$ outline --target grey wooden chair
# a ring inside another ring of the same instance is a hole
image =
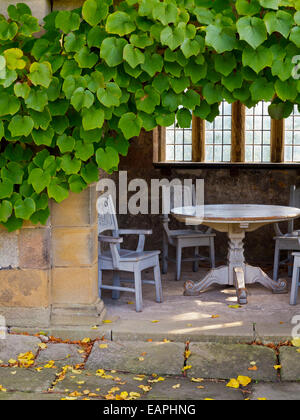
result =
[[[102,289],[112,290],[112,298],[117,300],[120,296],[120,291],[135,292],[136,306],[136,311],[141,312],[143,307],[142,290],[142,283],[154,284],[156,291],[156,301],[160,303],[163,301],[159,259],[160,251],[144,251],[145,235],[153,234],[151,230],[143,230],[119,229],[112,198],[111,196],[103,195],[98,198],[97,205],[98,214],[99,252],[98,264],[99,292],[100,298]],[[120,248],[123,241],[122,235],[139,235],[137,249],[134,251]],[[104,285],[102,282],[102,271],[105,270],[113,271],[113,285]],[[154,281],[150,280],[142,280],[142,271],[149,268],[154,268]],[[134,273],[134,280],[129,279],[123,280],[119,277],[121,271]],[[133,282],[135,286],[131,288],[121,286],[121,282]],[[101,235],[106,231],[112,231],[112,236]],[[103,250],[102,244],[109,244],[109,250]]]
[[[171,261],[176,263],[176,280],[179,281],[181,277],[181,270],[182,262],[193,262],[193,271],[197,273],[199,266],[199,261],[209,261],[213,269],[215,266],[215,254],[214,239],[216,235],[213,233],[211,227],[202,232],[198,226],[190,229],[181,229],[175,230],[170,229],[169,224],[170,220],[169,215],[164,209],[171,209],[177,206],[174,199],[174,188],[170,187],[170,191],[168,188],[163,189],[163,214],[162,218],[163,230],[163,265],[162,270],[163,274],[167,274],[168,270],[168,262]],[[182,188],[182,205],[186,206],[195,205],[195,193],[194,186],[190,188],[186,186]],[[183,248],[194,248],[194,257],[182,258]],[[199,255],[199,247],[209,247],[209,258]],[[169,257],[169,247],[170,246],[176,249],[176,259]],[[166,199],[170,199],[170,203],[165,204]]]
[[[292,305],[296,305],[297,303],[298,292],[299,286],[299,279],[300,259],[300,253],[293,253],[294,259],[293,270],[292,283],[290,299],[290,304]],[[298,238],[299,242],[300,244],[300,238],[299,240]]]
[[[294,230],[294,221],[290,221],[288,224],[288,229],[287,233],[283,234],[278,224],[274,225],[276,236],[274,237],[275,243],[274,265],[273,272],[273,278],[276,282],[278,279],[278,274],[279,266],[291,262],[293,257],[292,255],[292,251],[300,251],[300,245],[299,240],[300,230]],[[293,184],[290,189],[290,197],[289,206],[300,208],[300,188],[296,188]],[[288,251],[288,258],[280,261],[280,255],[281,251]],[[291,276],[292,274],[292,266],[290,263],[288,270],[288,275]]]

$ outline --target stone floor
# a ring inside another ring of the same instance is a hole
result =
[[[64,343],[56,341],[43,335],[33,337],[24,335],[8,334],[4,340],[0,340],[0,400],[75,400],[79,399],[98,400],[174,400],[178,401],[214,399],[213,400],[249,400],[267,399],[300,400],[300,355],[296,347],[284,346],[275,349],[265,346],[238,344],[204,343],[185,343],[171,342],[167,340],[160,342],[139,341],[119,342],[100,339],[90,341],[86,339],[82,342]],[[227,386],[232,378],[238,384],[235,388]],[[248,379],[247,384],[243,384],[243,377]]]
[[[193,273],[190,266],[184,266],[182,280],[177,283],[174,279],[174,271],[171,263],[169,274],[162,277],[164,300],[162,304],[156,303],[154,286],[145,284],[143,288],[144,310],[140,313],[135,313],[134,295],[130,293],[121,293],[120,300],[112,300],[110,291],[104,291],[103,297],[107,310],[107,319],[113,322],[106,326],[115,339],[161,339],[166,338],[183,342],[187,340],[200,341],[239,342],[247,342],[257,339],[273,342],[284,341],[292,337],[292,330],[295,326],[292,322],[295,316],[300,316],[300,295],[297,306],[289,306],[289,294],[277,295],[259,285],[252,285],[248,287],[248,304],[239,308],[234,307],[237,303],[235,289],[230,287],[215,286],[197,297],[183,296],[183,286],[185,281],[189,279],[197,281],[205,276],[207,269],[201,267],[198,273]],[[152,272],[145,273],[145,278],[151,278]],[[282,277],[287,278],[282,271]],[[271,267],[263,267],[267,269]]]
[[[20,330],[12,327],[5,340],[0,340],[0,400],[33,399],[98,399],[102,400],[127,399],[156,400],[191,400],[214,399],[218,400],[261,399],[300,400],[300,349],[293,347],[286,340],[292,339],[293,317],[300,315],[300,306],[289,306],[289,295],[275,295],[260,286],[249,286],[249,304],[238,308],[233,288],[215,287],[196,297],[186,297],[182,295],[184,280],[191,279],[196,281],[205,275],[207,269],[201,268],[198,273],[191,272],[189,267],[184,267],[182,280],[175,283],[173,270],[163,278],[164,304],[155,303],[153,285],[143,286],[144,308],[142,313],[135,313],[134,295],[122,292],[119,300],[112,300],[108,291],[102,295],[108,312],[102,325],[85,327],[52,329],[41,331],[27,329],[27,335],[22,335]],[[238,383],[238,388],[227,387],[229,381],[240,376],[248,377],[252,380],[246,387]],[[35,362],[28,368],[20,367],[20,354],[25,354]],[[151,278],[149,271],[144,277]],[[61,338],[55,341],[51,336]]]

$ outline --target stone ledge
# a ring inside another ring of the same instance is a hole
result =
[[[0,314],[4,316],[6,320],[6,325],[9,326],[29,328],[32,327],[42,328],[46,328],[50,326],[50,308],[37,308],[7,307],[0,306]]]

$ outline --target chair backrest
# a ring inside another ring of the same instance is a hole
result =
[[[116,215],[115,209],[111,195],[104,194],[99,197],[97,201],[98,221],[98,232],[99,234],[107,230],[112,231],[113,236],[118,236],[118,229],[119,231]]]
[[[289,206],[293,207],[300,208],[300,188],[297,188],[296,185],[292,185],[290,188],[290,197]],[[294,231],[294,222],[293,220],[288,223],[288,232],[290,233]]]
[[[176,185],[163,186],[162,190],[162,209],[163,215],[167,216],[173,208],[179,207],[190,206],[195,205],[195,188],[193,184],[189,185],[183,185],[180,184]]]

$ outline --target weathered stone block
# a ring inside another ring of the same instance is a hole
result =
[[[86,0],[53,0],[53,10],[70,10],[78,8],[82,6],[85,1]]]
[[[0,270],[0,306],[27,308],[30,307],[39,307],[41,308],[49,306],[49,285],[48,270],[39,270],[27,269],[25,270]]]
[[[248,376],[254,380],[262,380],[270,382],[277,380],[277,373],[273,366],[277,364],[275,351],[267,347],[238,344],[200,343],[190,345],[191,356],[188,360],[188,364],[192,366],[187,372],[189,377],[216,378],[217,373],[217,379],[226,379],[235,378],[240,375]],[[249,371],[252,361],[256,362],[257,371]]]
[[[97,223],[96,212],[96,195],[95,186],[90,186],[90,187],[80,193],[81,194],[70,193],[69,197],[64,202],[59,204],[53,201],[51,207],[51,224],[54,226],[60,227],[79,226],[77,227],[93,225]]]
[[[119,370],[125,372],[144,374],[151,374],[155,373],[159,375],[181,375],[184,362],[184,344],[178,343],[174,343],[154,342],[150,343],[138,342],[121,342],[123,343],[109,342],[107,349],[99,348],[99,342],[95,344],[86,364],[86,369],[94,370],[96,369]]]
[[[16,335],[8,334],[6,340],[0,340],[0,359],[5,365],[11,359],[16,360],[21,353],[31,352],[34,354],[36,354],[38,350],[38,345],[40,341],[37,337],[33,337],[21,335]],[[4,386],[2,382],[0,383]]]
[[[58,267],[70,267],[89,266],[95,264],[97,260],[98,247],[97,228],[73,227],[75,228],[53,228],[52,233],[53,266]]]
[[[55,361],[55,366],[59,367],[67,365],[74,365],[83,363],[85,354],[79,354],[80,347],[75,345],[60,343],[55,344],[48,344],[46,349],[40,351],[38,356],[35,362],[35,366],[44,366],[47,362],[51,360]]]
[[[21,229],[19,233],[19,266],[22,268],[26,268],[43,269],[50,268],[50,228],[29,228],[27,229]]]
[[[40,22],[42,22],[44,17],[51,12],[51,5],[50,0],[27,0],[23,2],[26,3],[32,10],[32,15],[38,18]],[[0,14],[5,14],[3,15],[7,16],[7,9],[10,4],[14,5],[23,1],[20,0],[1,0],[0,5]]]
[[[0,268],[9,268],[7,267],[15,268],[19,266],[19,260],[18,239],[18,232],[12,232],[10,233],[3,229],[0,229]]]
[[[98,298],[93,304],[85,305],[68,303],[68,304],[57,304],[52,305],[51,322],[51,326],[55,327],[60,326],[66,327],[67,326],[74,326],[78,327],[83,326],[89,326],[96,325],[100,325],[106,313],[103,301]]]
[[[280,347],[280,363],[282,367],[281,372],[281,377],[283,381],[300,381],[300,353],[298,353],[296,347]]]
[[[50,324],[50,318],[51,306],[45,307],[46,308],[32,307],[27,308],[16,306],[18,307],[10,306],[0,306],[0,314],[5,316],[6,321],[6,325],[20,328],[18,332],[23,332],[25,328],[40,328],[33,333],[38,333],[42,329],[47,328]],[[38,305],[38,302],[35,303]]]
[[[300,395],[300,383],[284,382],[272,384],[262,383],[256,384],[253,386],[250,398],[252,400],[256,400],[260,398],[265,398],[268,400],[273,400],[277,401],[280,400],[284,401],[295,400],[299,401]]]
[[[35,371],[31,369],[14,368],[15,374],[13,375],[11,374],[12,370],[11,368],[1,368],[1,385],[9,391],[11,390],[18,391],[42,392],[46,392],[51,385],[55,378],[57,371],[53,369],[45,369],[40,372]]]
[[[74,303],[87,304],[94,303],[98,293],[97,289],[98,285],[97,276],[97,265],[91,268],[83,267],[53,268],[52,273],[52,295],[53,303],[58,304]]]

